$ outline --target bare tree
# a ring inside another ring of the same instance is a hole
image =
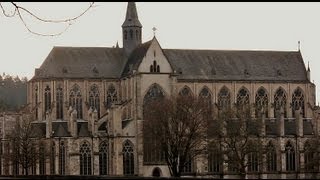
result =
[[[17,16],[21,21],[27,30],[31,33],[36,35],[45,36],[56,36],[60,35],[66,31],[69,28],[71,24],[82,16],[86,13],[93,7],[94,7],[94,2],[90,3],[87,9],[86,9],[78,15],[74,17],[70,18],[60,19],[56,20],[52,19],[46,19],[41,17],[25,7],[22,6],[15,2],[9,2],[12,8],[14,9],[9,13],[9,8],[5,8],[4,3],[5,2],[0,2],[0,7],[4,16],[10,18],[15,17]],[[43,23],[56,23],[65,24],[66,28],[63,30],[57,33],[50,33],[48,34],[40,33],[34,30],[29,26],[27,21],[25,20],[25,16],[29,16],[36,20],[37,20]]]
[[[165,160],[170,170],[171,176],[180,177],[182,170],[188,161],[205,152],[206,148],[207,126],[208,116],[206,115],[208,112],[207,102],[200,98],[199,99],[189,96],[185,97],[179,96],[177,97],[173,97],[169,99],[165,98],[155,100],[148,103],[144,110],[144,136],[150,136],[156,138],[157,142],[155,148],[161,149],[164,154]]]
[[[12,132],[7,135],[6,139],[9,146],[4,149],[9,148],[9,150],[5,150],[6,154],[8,160],[15,170],[14,174],[18,174],[19,168],[20,167],[22,168],[25,175],[30,175],[29,170],[34,171],[37,163],[45,162],[45,160],[49,154],[49,152],[45,145],[45,141],[41,140],[32,125],[33,118],[32,114],[22,114],[22,118],[17,120],[15,126],[12,131]]]
[[[219,112],[216,124],[215,133],[217,136],[213,138],[211,143],[215,143],[220,144],[221,155],[224,157],[224,162],[228,163],[228,171],[237,174],[239,174],[241,178],[245,178],[248,171],[255,172],[259,172],[259,165],[262,164],[262,157],[264,150],[264,148],[261,137],[261,131],[262,125],[261,118],[252,118],[252,107],[244,105],[240,107],[227,109],[220,111]]]

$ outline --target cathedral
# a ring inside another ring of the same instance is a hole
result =
[[[129,2],[122,28],[123,47],[54,47],[39,68],[36,68],[33,78],[28,82],[27,95],[27,101],[35,110],[33,126],[41,138],[51,142],[52,152],[50,157],[36,165],[34,174],[78,175],[137,176],[149,177],[154,176],[169,177],[170,173],[166,164],[153,158],[152,153],[144,149],[143,132],[143,109],[146,99],[160,92],[166,96],[176,95],[182,92],[198,96],[203,95],[210,99],[214,109],[227,103],[232,105],[245,98],[248,103],[262,103],[266,105],[265,136],[265,143],[273,150],[271,166],[263,164],[250,172],[251,177],[268,178],[301,178],[310,177],[313,171],[305,167],[306,162],[311,160],[304,152],[309,138],[318,132],[318,124],[315,115],[315,85],[310,80],[310,68],[305,66],[300,50],[294,51],[219,50],[173,49],[164,49],[159,43],[156,37],[146,42],[142,42],[142,25],[139,19],[135,2]],[[194,158],[183,172],[183,176],[222,178],[236,178],[234,174],[227,169],[228,164],[224,163],[217,165],[213,155],[206,159]],[[277,116],[276,112],[281,105],[283,112],[281,116]]]

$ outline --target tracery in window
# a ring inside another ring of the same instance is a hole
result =
[[[268,96],[265,89],[264,88],[260,88],[257,92],[255,98],[256,117],[258,117],[262,114],[261,113],[262,108],[264,111],[265,117],[268,117]]]
[[[287,111],[286,109],[287,99],[285,91],[281,88],[279,88],[276,92],[274,96],[274,116],[276,117],[280,117],[280,112],[279,112],[281,107],[283,108],[284,116],[285,117],[287,117]]]
[[[273,172],[277,171],[277,155],[276,150],[274,146],[271,141],[270,141],[267,146],[266,149],[267,166],[267,171],[269,172]]]
[[[107,92],[107,101],[106,99],[107,104],[107,108],[110,108],[113,103],[117,102],[117,92],[113,84],[109,85]]]
[[[98,114],[98,118],[100,118],[100,104],[99,91],[97,85],[93,85],[90,87],[89,96],[89,105],[93,112],[94,111],[96,110]]]
[[[219,173],[221,172],[222,168],[222,154],[218,146],[211,145],[209,149],[208,164],[208,172]]]
[[[295,151],[294,148],[290,142],[288,142],[285,147],[286,161],[286,170],[289,171],[295,171],[296,169]]]
[[[82,107],[82,98],[80,88],[79,86],[75,84],[71,89],[69,99],[70,106],[77,111],[77,119],[81,119],[83,118]]]
[[[188,86],[184,86],[183,88],[179,93],[180,96],[192,96],[192,93],[189,87]]]
[[[247,89],[243,88],[241,88],[238,92],[236,101],[238,109],[239,108],[241,108],[245,106],[249,105],[249,93]]]
[[[66,163],[66,149],[64,141],[61,141],[59,145],[59,173],[60,175],[64,175],[65,173],[66,165],[65,167]]]
[[[161,151],[158,147],[158,142],[157,137],[156,137],[149,131],[143,131],[143,147],[144,155],[143,153],[144,159],[144,163],[148,163],[150,164],[154,163],[158,164],[164,162],[164,156],[163,151]],[[157,84],[152,84],[145,96],[144,97],[143,106],[143,110],[145,110],[149,103],[163,99],[165,95],[164,94],[161,87]],[[144,114],[145,116],[145,111],[143,111],[143,116]],[[143,118],[147,121],[146,117]],[[146,128],[145,125],[144,128]]]
[[[304,158],[305,168],[306,172],[312,172],[316,170],[317,161],[315,157],[316,157],[316,151],[311,145],[309,142],[310,141],[306,141],[304,145]]]
[[[128,140],[126,140],[123,145],[123,151],[122,149],[123,157],[123,174],[126,175],[134,175],[134,152],[132,143]]]
[[[295,117],[295,110],[299,110],[301,108],[302,113],[303,117],[305,117],[304,104],[304,96],[302,90],[299,88],[297,88],[292,95],[292,117]]]
[[[229,109],[231,105],[230,100],[231,102],[230,98],[231,100],[230,95],[230,93],[228,89],[229,88],[223,87],[220,91],[218,95],[218,108],[221,110]]]
[[[108,173],[108,146],[107,141],[106,143],[105,141],[101,143],[99,147],[99,169],[100,175],[107,175]]]
[[[92,171],[91,166],[91,148],[89,144],[90,143],[85,142],[84,141],[80,147],[80,175],[91,175]]]

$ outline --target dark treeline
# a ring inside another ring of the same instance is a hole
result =
[[[6,111],[16,111],[25,105],[26,105],[27,99],[27,81],[28,81],[26,77],[13,76],[8,74],[3,73],[0,77],[0,110],[1,112]]]

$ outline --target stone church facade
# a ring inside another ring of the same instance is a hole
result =
[[[304,154],[305,145],[310,137],[318,132],[318,123],[314,117],[315,99],[315,86],[310,80],[310,69],[306,68],[300,51],[255,51],[163,49],[155,37],[149,41],[142,43],[142,25],[139,21],[135,3],[129,2],[127,8],[126,17],[122,26],[123,38],[123,47],[54,47],[40,67],[36,68],[34,77],[28,82],[28,102],[35,110],[35,119],[33,126],[43,139],[47,140],[52,147],[52,155],[43,163],[37,165],[35,174],[96,175],[127,175],[150,176],[157,174],[161,176],[170,176],[167,166],[152,159],[152,153],[144,151],[142,130],[143,122],[143,105],[146,98],[160,91],[166,96],[175,95],[181,92],[190,93],[195,96],[203,94],[209,98],[215,111],[225,103],[233,105],[240,99],[245,99],[249,103],[262,103],[266,105],[265,137],[265,143],[273,148],[275,153],[274,167],[270,169],[264,164],[255,172],[251,172],[252,176],[285,178],[306,177],[312,175],[303,166],[308,160]],[[226,163],[217,168],[214,159],[194,158],[186,170],[184,175],[216,177],[234,177],[228,170]],[[283,113],[277,117],[278,107],[282,107]]]

